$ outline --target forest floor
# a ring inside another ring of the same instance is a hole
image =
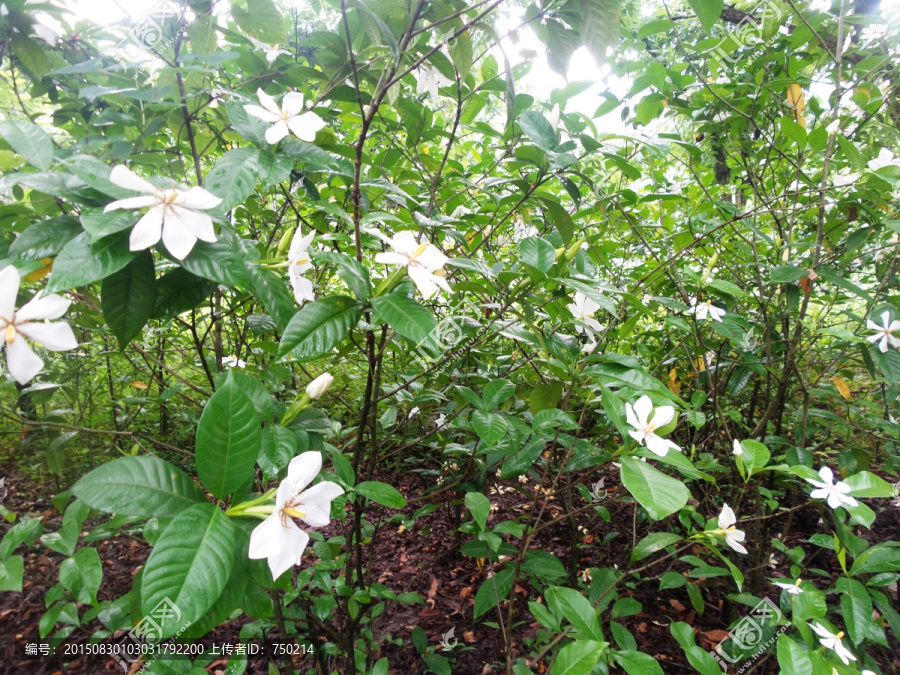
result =
[[[473,623],[474,597],[491,568],[459,553],[454,541],[454,510],[441,505],[435,512],[419,518],[411,530],[401,530],[395,522],[379,530],[369,568],[372,578],[398,593],[416,591],[426,600],[424,605],[393,604],[370,625],[393,674],[410,675],[427,672],[421,655],[412,644],[411,631],[417,626],[428,634],[430,649],[438,647],[442,636],[452,629],[459,643],[445,655],[457,675],[498,675],[504,671],[505,649],[500,631],[485,624],[497,620],[496,609]],[[622,585],[619,592],[640,602],[642,611],[619,620],[635,637],[637,649],[652,656],[667,675],[694,672],[669,630],[671,622],[682,621],[694,627],[696,643],[709,651],[726,636],[731,621],[749,613],[750,608],[725,599],[737,590],[728,577],[701,579],[702,612],[692,604],[684,587],[659,591],[658,578],[666,571],[686,572],[691,566],[670,560],[645,570],[643,579],[652,578],[631,588]],[[38,542],[16,551],[25,558],[23,592],[0,592],[0,673],[68,674],[125,672],[111,656],[64,655],[62,647],[50,656],[26,656],[26,646],[50,641],[39,637],[39,622],[45,610],[45,592],[57,583],[61,557]],[[646,525],[633,532],[634,504],[615,500],[616,474],[605,476],[611,517],[607,523],[590,508],[579,514],[579,570],[628,564],[622,555],[631,548],[632,538],[646,534]],[[130,590],[134,575],[152,550],[139,533],[124,533],[97,545],[103,567],[103,581],[97,599],[113,601]],[[815,504],[788,514],[770,520],[769,538],[791,528],[782,541],[788,549],[799,545],[807,554],[805,563],[821,575],[808,574],[808,579],[823,587],[841,574],[833,555],[806,542],[812,534],[825,531]],[[54,486],[26,476],[8,459],[0,462],[8,493],[2,505],[22,516],[43,516],[45,532],[59,530],[62,518],[50,502]],[[514,590],[519,610],[512,648],[514,659],[539,651],[540,626],[527,611],[528,600],[537,600],[540,594],[523,580]],[[497,510],[492,512],[489,524],[529,512],[536,484],[506,480],[499,493],[491,488],[489,495]],[[868,500],[878,515],[872,530],[860,533],[870,541],[900,541],[900,508],[890,500]],[[570,525],[565,519],[540,531],[532,547],[555,553],[565,565],[570,555]],[[768,580],[789,575],[790,560],[773,548],[765,547],[768,567],[757,596],[779,602],[781,591]],[[888,629],[890,649],[869,649],[885,673],[900,672],[900,646]],[[244,620],[224,625],[195,644],[237,644]],[[81,652],[101,623],[96,619],[74,630],[64,643]],[[393,482],[407,497],[424,494],[424,479],[407,472]],[[778,673],[773,647],[757,661],[753,673]],[[269,673],[267,658],[250,658],[246,673]],[[544,495],[548,517],[563,513],[558,497]],[[208,673],[224,673],[228,659],[222,656],[205,667]],[[296,658],[294,665],[301,673],[314,666],[313,656]],[[589,486],[600,477],[595,471],[572,476]],[[428,501],[421,498],[404,509],[407,516]],[[536,673],[547,673],[547,662],[532,665]],[[339,534],[339,523],[325,528],[325,535]],[[372,509],[370,519],[396,513]],[[699,546],[692,553],[716,564]],[[284,661],[276,661],[277,671],[286,672]],[[576,491],[576,507],[587,506]],[[114,637],[117,643],[126,638],[123,630]],[[0,522],[0,534],[8,529],[6,522]],[[313,562],[312,548],[304,554]],[[80,616],[88,609],[79,605]]]

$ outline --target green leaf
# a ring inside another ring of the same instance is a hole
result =
[[[200,619],[221,596],[234,564],[237,535],[235,526],[216,505],[204,503],[195,505],[183,511],[166,527],[144,566],[141,581],[141,612],[145,617],[152,616],[161,628],[161,640],[169,637]],[[169,608],[164,615],[160,608]]]
[[[448,51],[452,62],[459,74],[460,80],[464,82],[471,69],[474,57],[473,50],[473,45],[470,33],[468,29],[452,40]]]
[[[657,532],[646,536],[637,544],[632,552],[631,558],[632,562],[641,560],[681,540],[681,536],[674,533],[664,532]]]
[[[13,555],[0,560],[0,591],[9,591],[18,593],[22,592],[23,577],[24,569],[24,561],[21,555]]]
[[[79,549],[72,557],[66,559],[60,564],[59,577],[60,581],[75,597],[78,602],[94,606],[98,603],[96,596],[102,581],[102,566],[99,555],[96,549],[89,547]]]
[[[563,242],[565,246],[570,246],[574,237],[575,227],[571,217],[566,209],[554,200],[544,197],[541,201],[549,212],[551,220],[562,238]]]
[[[239,148],[225,152],[217,161],[215,165],[206,176],[204,183],[205,188],[223,200],[218,208],[223,211],[227,211],[240,204],[253,193],[257,183],[257,165],[258,151],[251,148]]]
[[[194,504],[205,501],[204,494],[185,473],[171,464],[154,456],[136,456],[117,459],[102,465],[79,480],[71,489],[76,496],[90,506],[103,512],[127,515],[166,518],[174,517]]]
[[[283,333],[295,313],[295,300],[287,285],[285,278],[255,263],[248,263],[247,268],[254,295],[258,298],[268,314],[273,318],[279,331]]]
[[[0,123],[0,134],[9,144],[25,161],[39,169],[45,172],[52,165],[54,150],[51,139],[39,126],[28,121],[20,120],[7,120]]]
[[[44,220],[34,224],[18,235],[9,247],[9,255],[26,260],[38,260],[57,255],[68,243],[83,231],[77,218],[70,216],[63,216]]]
[[[670,631],[685,653],[690,664],[702,675],[721,675],[722,671],[713,655],[695,644],[695,637],[693,629],[689,624],[682,622],[673,622],[670,626]],[[680,578],[683,583],[684,579],[680,574],[674,573]]]
[[[260,421],[252,402],[234,380],[229,379],[208,401],[197,428],[195,450],[198,477],[210,492],[222,499],[242,486],[252,475],[254,466],[260,451],[261,439]]]
[[[580,16],[581,22],[578,28],[583,44],[587,47],[594,59],[598,68],[607,62],[607,50],[619,41],[620,19],[617,0],[576,0],[576,5],[580,10]]]
[[[488,447],[492,447],[508,434],[508,427],[504,417],[496,413],[480,411],[474,411],[472,417],[473,426],[479,437]]]
[[[866,471],[862,471],[851,476],[848,476],[844,481],[850,488],[850,495],[854,497],[867,498],[889,498],[894,496],[895,492],[894,487],[876,475]]]
[[[352,298],[341,296],[330,296],[306,305],[292,318],[285,331],[280,344],[277,359],[283,360],[289,353],[302,362],[320,357],[342,342],[357,324],[362,314],[362,306]]]
[[[261,446],[257,462],[263,473],[263,478],[266,482],[277,476],[279,472],[285,468],[293,457],[298,453],[298,441],[296,436],[290,429],[277,425],[267,425],[262,429]]]
[[[233,0],[231,4],[231,15],[237,25],[248,35],[260,41],[274,46],[285,42],[284,19],[272,0],[246,0],[246,2],[240,2]]]
[[[543,410],[555,408],[561,399],[563,391],[563,383],[558,380],[554,380],[546,384],[538,384],[534,386],[530,393],[529,398],[530,412],[534,415]]]
[[[878,641],[878,629],[872,620],[873,614],[872,602],[866,587],[858,581],[853,579],[842,579],[843,584],[838,584],[838,590],[843,592],[841,599],[841,613],[847,632],[853,644],[859,646],[866,638],[874,638]],[[882,633],[881,641],[885,640]]]
[[[505,379],[498,379],[490,382],[485,388],[482,395],[485,409],[489,410],[500,406],[515,393],[516,387],[513,383]]]
[[[637,39],[641,40],[646,37],[656,34],[669,31],[672,29],[673,25],[672,21],[668,19],[659,19],[643,24],[640,28],[637,35]]]
[[[29,545],[36,540],[43,530],[42,518],[25,516],[8,530],[0,543],[0,559],[5,559],[21,544]]]
[[[605,647],[601,642],[590,640],[577,640],[564,646],[559,652],[548,675],[592,675],[595,666],[603,654]]]
[[[409,339],[418,345],[422,344],[427,348],[433,348],[437,327],[437,323],[431,312],[413,299],[407,297],[401,293],[396,292],[372,298],[372,305],[382,320],[389,324],[397,333]]]
[[[809,652],[796,642],[784,633],[778,636],[776,644],[776,651],[778,663],[782,675],[814,675],[813,665],[810,660]]]
[[[157,282],[157,295],[153,313],[151,318],[162,320],[170,319],[197,306],[210,297],[216,287],[216,283],[199,277],[182,268],[176,268],[161,276]]]
[[[482,531],[486,529],[487,520],[490,513],[490,502],[484,495],[479,492],[467,492],[465,499],[465,504],[467,508],[472,514],[475,521],[479,526]]]
[[[603,635],[599,622],[597,613],[589,600],[576,590],[572,588],[556,586],[550,586],[545,593],[548,606],[554,614],[563,616],[579,631],[582,637],[603,641]]]
[[[249,277],[247,267],[244,261],[244,257],[227,242],[221,239],[213,243],[198,241],[185,259],[180,262],[181,267],[198,276],[224,285],[245,287],[249,285]]]
[[[46,54],[43,50],[39,41],[26,36],[20,33],[13,33],[11,37],[11,43],[13,52],[19,60],[21,64],[28,73],[37,83],[41,80],[43,76],[49,69],[49,60]]]
[[[660,520],[678,511],[685,506],[690,495],[689,491],[683,483],[664,474],[648,463],[631,457],[623,459],[621,467],[621,477],[622,483],[654,520]]]
[[[529,110],[525,110],[520,113],[517,120],[522,130],[537,146],[546,151],[551,152],[557,147],[556,134],[551,124],[541,113]]]
[[[392,486],[382,482],[376,481],[364,481],[355,486],[354,490],[363,496],[389,508],[400,509],[406,505],[406,500],[398,490]]]
[[[809,270],[801,268],[789,264],[775,267],[770,271],[770,280],[774,283],[782,284],[795,282],[808,276]]]
[[[690,6],[694,9],[701,24],[706,32],[710,32],[713,26],[720,17],[724,7],[724,0],[688,0]]]
[[[322,261],[337,265],[339,275],[360,302],[364,302],[368,299],[370,291],[370,278],[368,269],[360,262],[342,253],[331,251],[312,252],[313,258],[317,261]]]
[[[613,654],[614,660],[630,675],[664,675],[658,661],[648,654],[630,650],[626,651],[620,651]]]
[[[522,262],[545,273],[556,263],[556,251],[552,245],[544,239],[539,237],[528,237],[520,242],[519,247],[519,256]]]
[[[474,605],[474,620],[478,618],[500,603],[510,592],[512,585],[513,570],[509,569],[503,569],[487,580],[483,583],[476,594]]]
[[[85,232],[75,237],[64,247],[55,260],[47,289],[48,293],[87,285],[103,279],[122,269],[137,255],[129,249],[129,234],[125,232],[109,236],[92,243],[89,234]]]
[[[155,269],[152,255],[147,251],[141,251],[126,267],[104,279],[101,288],[101,305],[104,317],[114,336],[118,339],[120,347],[124,349],[132,339],[139,335],[153,312],[156,300]]]

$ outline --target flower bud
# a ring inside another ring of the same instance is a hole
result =
[[[311,400],[317,400],[328,391],[334,379],[329,373],[324,373],[313,380],[306,388],[306,392]]]

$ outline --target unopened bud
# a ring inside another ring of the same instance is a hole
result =
[[[286,254],[289,249],[293,234],[295,229],[294,227],[290,227],[282,236],[279,241],[277,248],[277,254]]]
[[[329,373],[324,373],[313,380],[306,388],[306,392],[311,400],[317,400],[328,391],[334,379]]]

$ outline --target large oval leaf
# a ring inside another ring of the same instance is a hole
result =
[[[101,288],[101,304],[104,318],[123,349],[134,338],[139,335],[153,312],[156,300],[155,268],[152,256],[148,251],[141,251],[126,267],[103,280]]]
[[[72,488],[72,492],[88,505],[103,512],[127,515],[165,518],[174,517],[194,504],[205,501],[202,491],[197,488],[190,477],[172,464],[153,456],[138,456],[117,459],[102,465],[79,480]]]
[[[372,299],[372,304],[381,318],[386,322],[399,334],[411,340],[417,344],[425,343],[426,347],[433,348],[436,333],[437,323],[431,312],[413,299],[399,293],[390,293]]]
[[[325,354],[347,337],[358,322],[362,313],[362,305],[353,299],[345,296],[334,296],[324,298],[305,306],[292,318],[283,335],[277,358],[282,359],[290,353],[299,360],[310,360]]]
[[[207,489],[219,498],[223,498],[237,489],[250,478],[260,449],[261,431],[259,418],[251,400],[238,386],[234,379],[229,378],[208,401],[198,425],[195,450],[198,476]]]
[[[55,260],[52,273],[47,288],[48,293],[86,285],[101,280],[125,267],[136,254],[129,250],[129,232],[122,232],[106,237],[92,244],[89,235],[85,232],[75,237],[64,247]]]
[[[221,596],[234,564],[237,535],[234,524],[213,504],[197,504],[184,511],[170,523],[161,536],[144,567],[141,582],[141,598],[142,622],[154,621],[159,628],[153,632],[160,640],[170,637],[187,625],[192,624],[205,614]]]
[[[672,478],[661,472],[646,462],[641,461],[633,457],[629,457],[622,462],[621,471],[621,477],[622,483],[635,498],[647,511],[651,518],[658,520],[664,518],[681,509],[687,502],[690,492],[682,482]]]

